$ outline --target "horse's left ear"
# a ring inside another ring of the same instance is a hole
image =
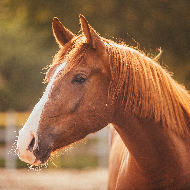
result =
[[[54,17],[52,25],[53,33],[57,42],[60,46],[63,46],[68,42],[74,37],[74,34],[63,26],[61,22],[60,22],[58,18]]]
[[[79,15],[80,20],[81,24],[81,27],[84,34],[87,39],[87,43],[91,44],[94,49],[100,49],[105,48],[105,45],[102,39],[101,38],[89,24],[85,17],[83,15]]]

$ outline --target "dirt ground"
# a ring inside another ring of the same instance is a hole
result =
[[[29,171],[26,169],[21,169],[13,171],[10,170],[0,169],[0,190],[56,190],[106,190],[107,184],[108,174],[108,170],[106,169],[88,170],[73,170],[47,169],[43,169],[39,172],[35,171]]]

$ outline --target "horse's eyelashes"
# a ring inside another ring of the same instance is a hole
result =
[[[76,75],[72,81],[72,83],[76,83],[81,84],[85,83],[86,79],[86,76],[82,74],[77,74],[79,75]]]

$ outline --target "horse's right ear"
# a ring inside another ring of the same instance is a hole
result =
[[[53,33],[57,42],[59,46],[63,46],[68,42],[74,37],[74,34],[70,31],[64,27],[57,17],[54,17],[52,25]]]

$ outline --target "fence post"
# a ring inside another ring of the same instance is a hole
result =
[[[15,134],[16,128],[16,122],[17,118],[16,117],[16,113],[13,111],[8,111],[6,115],[6,131],[5,135],[6,151],[6,157],[5,155],[6,161],[6,169],[16,169],[17,163],[16,165],[17,157],[14,152],[14,149],[13,144],[15,143],[15,139],[16,133]]]

